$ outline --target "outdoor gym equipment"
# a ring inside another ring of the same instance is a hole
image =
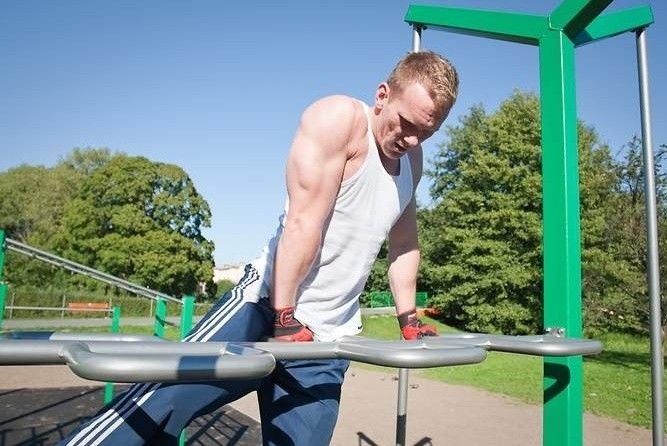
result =
[[[499,351],[551,357],[598,354],[602,349],[601,343],[593,340],[562,338],[554,334],[534,336],[509,336],[468,333],[450,334],[413,341],[384,341],[355,336],[344,338],[336,342],[304,342],[300,343],[280,342],[173,342],[154,337],[131,335],[15,332],[6,334],[0,342],[0,365],[45,365],[66,364],[78,376],[91,380],[121,382],[164,382],[227,379],[253,379],[265,377],[272,372],[278,360],[345,358],[354,361],[400,369],[463,365],[479,363],[486,359],[487,351]],[[398,403],[399,413],[396,429],[397,445],[405,445],[407,406],[403,392],[399,391]],[[407,376],[399,380],[399,390],[407,387]]]
[[[650,298],[653,440],[655,446],[663,446],[663,355],[662,350],[654,164],[648,86],[646,28],[654,22],[651,7],[645,6],[599,15],[613,0],[564,0],[547,16],[425,5],[410,5],[405,19],[413,28],[413,51],[420,51],[423,30],[429,28],[539,47],[540,88],[542,144],[544,293],[544,328],[560,330],[569,337],[580,337],[582,333],[581,300],[581,265],[575,63],[575,48],[630,31],[636,32],[638,72],[640,95],[648,245],[647,274]],[[582,359],[579,355],[560,358],[544,358],[544,377],[543,444],[551,446],[581,445],[583,440],[582,414],[583,410]],[[559,392],[548,392],[554,382],[561,383]]]
[[[645,6],[599,15],[613,0],[565,0],[546,16],[421,5],[410,5],[405,20],[414,27],[413,50],[420,51],[423,29],[431,28],[537,46],[539,50],[542,127],[544,254],[544,325],[550,334],[536,337],[491,337],[487,335],[442,336],[432,339],[391,344],[358,339],[312,345],[327,351],[299,351],[304,345],[220,344],[170,344],[138,342],[135,347],[141,354],[111,349],[116,342],[73,340],[0,340],[0,357],[14,364],[66,363],[83,373],[108,373],[131,374],[133,382],[141,377],[138,370],[113,369],[119,355],[127,355],[128,364],[136,365],[147,352],[140,349],[154,349],[172,368],[174,364],[171,349],[187,348],[189,354],[177,361],[182,373],[192,376],[213,376],[217,373],[234,375],[226,366],[237,364],[239,372],[265,373],[272,368],[270,361],[308,353],[400,367],[398,417],[405,423],[406,368],[478,362],[483,360],[486,350],[497,350],[544,356],[544,381],[543,444],[552,446],[581,445],[583,438],[582,355],[595,353],[600,346],[582,340],[581,295],[581,265],[576,98],[574,56],[576,47],[631,31],[636,33],[643,148],[648,247],[648,278],[650,299],[653,429],[653,445],[663,445],[663,366],[658,264],[656,202],[647,68],[646,29],[653,21],[651,7]],[[397,445],[405,442],[404,424],[397,424]],[[151,372],[168,378],[174,369],[158,369]],[[108,363],[111,369],[96,369],[95,362]],[[5,285],[0,282],[0,302],[4,299]],[[0,274],[4,258],[0,249]]]
[[[424,368],[478,363],[485,360],[487,350],[518,353],[539,356],[597,355],[602,349],[601,342],[584,339],[567,339],[552,335],[528,336],[510,336],[467,333],[425,338],[413,341],[386,341],[355,336],[343,338],[335,342],[173,342],[154,337],[133,335],[52,333],[48,335],[28,332],[7,333],[0,343],[0,365],[43,365],[66,364],[79,376],[90,380],[122,382],[164,382],[221,379],[251,379],[264,377],[272,372],[277,360],[342,358],[374,365],[401,368]]]

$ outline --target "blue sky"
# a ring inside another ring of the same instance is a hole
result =
[[[312,101],[329,94],[347,94],[371,103],[376,85],[384,79],[397,60],[411,49],[411,29],[404,19],[410,0],[240,2],[204,0],[193,1],[121,0],[2,0],[0,16],[0,172],[24,163],[51,166],[75,147],[103,147],[183,167],[213,209],[212,227],[204,232],[216,245],[215,258],[218,265],[250,260],[257,255],[274,230],[284,201],[284,166],[291,139],[303,109]],[[629,33],[576,49],[578,117],[595,127],[603,140],[617,150],[640,131],[635,43],[634,34]],[[455,63],[461,78],[460,96],[447,123],[454,124],[475,104],[483,104],[490,113],[516,89],[539,92],[537,48],[426,29],[422,47],[440,52]],[[656,22],[647,30],[654,145],[667,144],[667,53],[667,8],[664,1],[614,0],[607,12],[649,3]],[[452,0],[428,3],[547,15],[560,1],[500,0]],[[424,145],[427,160],[431,158],[446,135],[440,132]],[[421,203],[428,203],[428,181],[424,179],[417,195]]]

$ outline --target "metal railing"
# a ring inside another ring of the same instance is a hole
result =
[[[28,339],[33,335],[14,332],[5,335],[5,339],[0,340],[0,365],[27,365],[66,364],[76,374],[87,379],[118,382],[181,381],[220,379],[247,379],[265,376],[272,372],[278,360],[343,358],[368,364],[401,368],[425,368],[479,363],[485,360],[487,351],[499,351],[541,356],[597,355],[602,349],[601,343],[593,340],[562,338],[554,335],[514,336],[476,334],[465,333],[424,338],[416,341],[388,341],[356,337],[347,337],[335,342],[288,343],[272,342],[173,342],[147,336],[106,335],[102,334],[51,333],[47,339]]]
[[[120,278],[63,258],[42,250],[30,246],[9,238],[5,238],[5,248],[24,255],[68,270],[72,272],[86,276],[107,284],[112,285],[125,290],[131,293],[149,298],[155,300],[163,299],[169,301],[180,304],[181,300],[172,296],[141,286]]]

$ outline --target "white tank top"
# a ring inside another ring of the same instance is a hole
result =
[[[312,330],[317,340],[332,341],[342,336],[358,334],[362,330],[359,298],[383,241],[412,198],[413,192],[412,172],[408,156],[400,157],[400,175],[394,176],[387,173],[382,164],[371,128],[368,107],[364,104],[368,121],[368,152],[363,164],[353,176],[342,182],[331,213],[325,225],[326,230],[318,253],[309,272],[298,289],[295,317]],[[279,238],[283,230],[288,207],[287,203],[275,235],[264,249],[261,256],[251,263],[264,278],[263,295],[268,295],[274,256]]]

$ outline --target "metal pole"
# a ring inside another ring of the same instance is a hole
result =
[[[652,420],[653,446],[664,446],[663,425],[664,416],[663,397],[663,369],[661,307],[658,247],[654,156],[652,139],[647,54],[645,27],[636,32],[637,56],[639,84],[644,168],[645,201],[647,240],[647,276],[649,291],[650,323],[651,367],[652,401]]]
[[[413,25],[413,29],[412,52],[419,52],[421,49],[421,33],[423,28],[421,26],[417,25]]]
[[[408,369],[404,368],[400,368],[398,372],[398,394],[397,401],[396,434],[396,446],[404,446],[406,443],[407,409],[408,375],[409,377]],[[413,29],[412,52],[419,52],[421,48],[421,33],[423,28],[418,25],[413,25]]]
[[[11,305],[11,307],[14,307],[15,303],[15,297],[16,293],[14,292],[12,292]],[[13,308],[10,308],[9,316],[10,320],[13,316]]]
[[[408,382],[408,369],[404,368],[399,368],[399,386],[397,408],[396,437],[396,446],[405,446],[406,442],[407,424],[407,404]]]

